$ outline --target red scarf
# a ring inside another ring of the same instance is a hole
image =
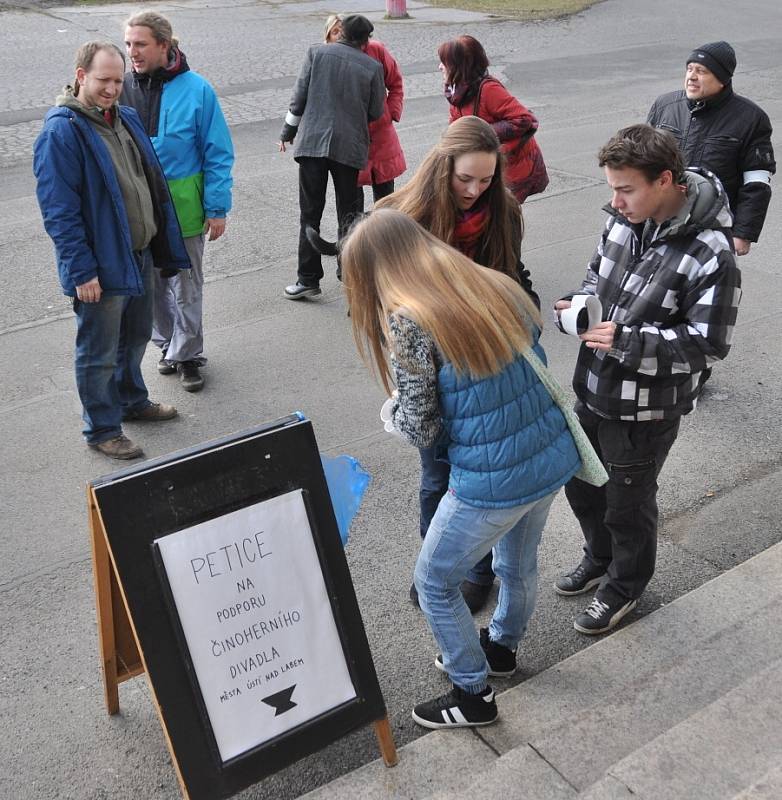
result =
[[[484,233],[489,220],[488,207],[484,205],[480,208],[461,212],[455,226],[451,244],[468,258],[474,258],[478,244]]]

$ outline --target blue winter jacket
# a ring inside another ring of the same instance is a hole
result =
[[[230,132],[214,90],[207,80],[188,68],[184,55],[179,51],[179,67],[172,73],[163,68],[153,75],[138,75],[132,72],[125,74],[122,101],[141,111],[143,121],[157,153],[168,183],[184,237],[198,236],[203,230],[205,218],[225,218],[232,206],[232,170],[234,153]],[[157,93],[159,98],[151,97]]]
[[[33,169],[37,182],[36,192],[46,230],[54,242],[60,281],[65,295],[76,296],[76,287],[98,276],[104,295],[143,295],[143,282],[131,245],[130,231],[121,191],[109,152],[90,122],[83,116],[64,106],[51,108],[45,118],[43,128],[34,145]],[[142,156],[155,210],[158,232],[150,244],[155,267],[165,271],[189,268],[190,264],[165,180],[153,147],[135,111],[129,107],[118,106],[120,117],[132,136]]]
[[[450,363],[446,363],[438,370],[438,392],[444,434],[437,446],[447,448],[446,460],[451,464],[449,488],[466,504],[486,508],[522,505],[538,500],[562,487],[581,466],[580,457],[563,415],[522,355],[497,374],[484,379],[457,374]],[[546,358],[542,346],[535,344],[535,353],[545,362]]]

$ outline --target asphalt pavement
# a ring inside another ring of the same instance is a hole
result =
[[[44,113],[72,74],[75,48],[90,37],[122,41],[122,22],[136,6],[114,5],[0,10],[0,170],[0,262],[4,284],[0,314],[0,439],[4,460],[0,481],[0,712],[5,731],[0,749],[0,798],[177,798],[178,787],[144,677],[120,686],[121,716],[105,715],[98,657],[84,483],[116,467],[84,446],[72,368],[74,321],[57,282],[51,243],[41,227],[29,155]],[[293,304],[282,297],[282,288],[294,279],[298,220],[296,168],[290,154],[278,154],[276,140],[305,48],[318,41],[329,2],[186,1],[144,4],[169,15],[192,67],[213,81],[231,126],[237,153],[234,207],[225,238],[206,247],[206,385],[198,395],[182,392],[175,377],[158,376],[151,349],[144,366],[152,398],[177,404],[181,417],[169,423],[126,427],[151,458],[300,410],[312,419],[321,451],[355,455],[374,478],[347,544],[348,560],[397,744],[422,735],[409,716],[413,704],[442,690],[442,677],[432,667],[434,643],[424,621],[406,599],[417,550],[417,452],[383,433],[378,413],[384,397],[354,352],[344,298],[328,258],[322,298]],[[552,179],[548,191],[526,202],[524,258],[545,306],[579,283],[602,226],[606,190],[595,152],[620,126],[643,120],[655,96],[681,85],[686,57],[698,44],[727,38],[739,57],[734,89],[761,104],[778,128],[782,113],[781,8],[777,0],[760,0],[745,8],[727,0],[692,6],[673,1],[607,0],[572,18],[524,24],[409,3],[412,20],[385,22],[380,0],[351,0],[338,9],[365,13],[376,21],[376,34],[398,58],[406,81],[407,104],[398,131],[412,170],[448,124],[435,51],[440,42],[467,31],[484,43],[494,71],[540,119],[539,139]],[[761,240],[741,262],[745,291],[732,351],[725,363],[717,365],[703,401],[687,420],[660,479],[663,518],[657,573],[634,614],[643,616],[782,538],[769,502],[782,489],[778,418],[780,392],[779,299],[782,294],[782,237],[779,200],[774,199]],[[562,497],[556,501],[540,551],[540,595],[521,655],[520,682],[591,643],[572,629],[573,606],[550,590],[554,576],[579,558],[580,533]],[[366,728],[244,792],[240,797],[288,800],[377,757],[374,733]],[[568,383],[577,343],[549,329],[543,338],[554,372]],[[692,532],[692,516],[713,506],[713,528]],[[756,518],[751,537],[734,535],[731,518]],[[337,223],[330,198],[322,230],[334,234]]]

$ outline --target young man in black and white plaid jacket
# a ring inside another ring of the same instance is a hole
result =
[[[684,170],[678,146],[672,135],[644,124],[621,129],[601,150],[598,157],[612,191],[609,218],[579,294],[595,294],[602,303],[602,321],[584,333],[573,380],[580,420],[610,475],[607,485],[597,488],[573,478],[565,490],[585,537],[584,556],[577,568],[559,578],[554,586],[561,595],[576,595],[598,586],[593,601],[575,621],[575,629],[591,635],[610,630],[633,608],[654,573],[657,541],[657,476],[677,435],[681,416],[693,410],[713,363],[727,356],[736,320],[742,282],[732,248],[730,211],[723,187],[713,174],[705,170]],[[557,315],[570,306],[571,294],[554,304]]]

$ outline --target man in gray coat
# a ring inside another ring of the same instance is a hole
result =
[[[280,137],[279,150],[285,152],[287,143],[292,143],[300,127],[294,157],[299,165],[300,228],[298,251],[298,273],[296,283],[285,288],[285,297],[294,300],[321,294],[320,281],[324,276],[320,254],[311,245],[306,235],[308,225],[319,232],[325,200],[329,172],[335,189],[339,237],[343,236],[356,214],[360,212],[356,187],[359,172],[367,162],[369,143],[368,122],[380,118],[384,108],[385,89],[381,64],[361,51],[373,30],[373,24],[362,15],[349,15],[343,18],[341,39],[336,43],[310,47],[298,79]]]

